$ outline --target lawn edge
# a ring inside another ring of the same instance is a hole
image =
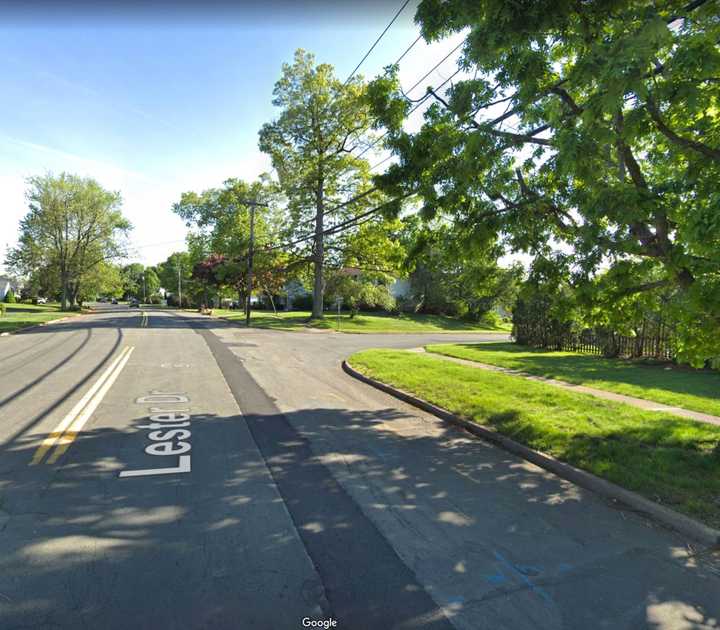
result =
[[[432,331],[356,331],[337,330],[334,328],[322,328],[304,325],[300,328],[294,327],[274,327],[255,326],[251,325],[250,328],[256,328],[262,330],[276,330],[288,332],[305,332],[310,331],[324,333],[359,334],[405,335],[420,334],[493,334],[510,336],[510,331],[486,330],[468,330]],[[211,316],[215,319],[221,319],[233,323],[239,320],[221,316]],[[244,327],[244,323],[239,326]]]
[[[494,429],[462,418],[448,411],[414,395],[367,376],[357,370],[345,359],[342,363],[342,369],[349,375],[361,381],[412,405],[430,413],[441,419],[464,428],[474,435],[492,443],[558,476],[604,497],[619,502],[673,530],[689,537],[710,547],[720,545],[720,531],[690,517],[663,506],[636,493],[557,459],[552,456],[530,448],[500,433]]]
[[[10,336],[36,328],[44,327],[49,325],[58,323],[81,315],[88,314],[92,312],[80,312],[82,313],[73,314],[45,322],[38,323],[25,326],[9,331],[1,332],[0,337]]]

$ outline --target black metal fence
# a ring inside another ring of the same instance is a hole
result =
[[[595,329],[575,330],[567,326],[558,329],[537,324],[516,324],[513,329],[513,336],[518,343],[538,348],[582,352],[606,356],[606,357],[651,358],[662,360],[671,360],[675,358],[675,347],[671,329],[662,322],[646,321],[638,328],[633,336],[619,334],[613,331]]]

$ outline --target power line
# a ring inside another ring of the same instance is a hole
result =
[[[371,143],[360,153],[354,157],[359,158],[376,145],[389,134],[389,130],[386,130],[382,135],[377,138]],[[410,109],[406,115],[406,117],[411,115],[413,113],[426,101],[430,93],[426,93],[423,97],[416,102],[415,106]],[[462,68],[458,68],[451,76],[446,79],[438,86],[431,89],[435,90],[439,90],[450,81],[458,74],[462,71]]]
[[[404,95],[410,100],[406,95],[416,88],[423,81],[429,76],[464,44],[464,41],[462,41],[454,48],[430,70],[413,84],[413,86],[406,91],[408,92],[403,92],[403,96]]]
[[[411,192],[395,198],[367,211],[324,230],[320,233],[324,236],[331,235],[343,231],[347,228],[354,227],[361,224],[360,221],[369,217],[375,213],[395,202],[400,201],[414,194]],[[264,248],[265,251],[270,251],[288,248],[300,243],[316,238],[316,233],[312,232],[289,242]],[[365,192],[369,194],[370,190]]]
[[[422,38],[422,34],[420,34],[405,50],[395,62],[393,65],[398,65],[400,62],[407,54]]]
[[[324,211],[325,216],[336,211],[345,207],[359,200],[378,190],[375,186],[370,188],[355,196],[350,199]],[[314,223],[316,219],[314,216],[311,220],[303,222],[306,223]]]
[[[379,162],[375,164],[370,167],[370,170],[374,170],[377,167],[391,159],[391,158],[395,156],[391,152],[391,154]]]
[[[392,19],[372,45],[352,72],[345,81],[346,86],[380,41],[401,13],[409,3],[410,0],[405,0]]]

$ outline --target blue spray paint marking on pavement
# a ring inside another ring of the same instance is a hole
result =
[[[486,580],[491,583],[497,585],[501,584],[507,581],[507,579],[505,575],[501,573],[496,574],[484,576]]]
[[[552,599],[546,591],[533,583],[531,579],[505,558],[503,555],[496,551],[493,552],[497,560],[501,562],[527,586],[544,600],[548,604],[552,604]]]

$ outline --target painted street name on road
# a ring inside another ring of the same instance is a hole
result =
[[[138,428],[150,430],[148,438],[152,443],[144,449],[148,455],[164,457],[178,457],[176,466],[120,471],[119,477],[133,477],[161,475],[191,472],[191,446],[189,440],[191,433],[189,429],[191,417],[188,408],[167,408],[172,405],[182,405],[189,402],[189,398],[182,393],[154,392],[139,398],[134,402],[138,404],[155,405],[163,405],[150,407],[149,424],[141,424]]]

